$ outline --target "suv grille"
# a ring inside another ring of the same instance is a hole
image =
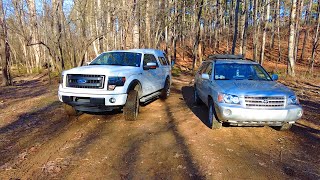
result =
[[[87,88],[96,89],[100,89],[104,88],[105,75],[93,75],[75,74],[70,74],[68,75],[67,76],[67,81],[66,85],[67,87],[78,88]]]
[[[269,108],[276,107],[284,107],[285,105],[285,98],[284,96],[266,97],[247,96],[245,96],[245,97],[245,103],[246,107],[251,108],[258,108],[271,107]]]

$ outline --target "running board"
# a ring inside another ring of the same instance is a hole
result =
[[[154,99],[155,98],[156,98],[162,93],[158,91],[156,92],[155,92],[146,96],[142,97],[140,100],[140,102],[145,103]]]

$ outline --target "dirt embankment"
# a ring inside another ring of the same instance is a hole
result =
[[[111,113],[102,115],[84,114],[75,118],[68,118],[65,114],[60,103],[56,97],[57,85],[49,86],[38,79],[28,80],[19,79],[15,87],[0,87],[0,179],[18,178],[23,179],[63,178],[74,179],[148,179],[152,178],[167,179],[284,179],[292,178],[311,179],[320,179],[320,157],[319,153],[320,145],[320,107],[320,84],[304,81],[283,82],[295,89],[299,96],[304,109],[304,116],[289,132],[280,132],[268,127],[225,127],[219,130],[211,130],[206,125],[207,110],[205,106],[195,106],[192,101],[193,88],[190,84],[192,77],[184,74],[173,80],[172,93],[169,99],[165,101],[157,100],[141,108],[138,121],[126,122],[121,113]]]

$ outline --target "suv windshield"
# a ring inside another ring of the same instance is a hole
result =
[[[90,64],[91,65],[107,65],[126,66],[131,66],[140,67],[141,59],[141,53],[123,52],[110,52],[106,53],[103,53],[93,60]]]
[[[217,80],[245,80],[243,79],[250,80],[263,80],[270,81],[272,80],[270,76],[268,74],[263,68],[263,67],[258,64],[250,64],[230,63],[225,63],[221,64],[215,64],[215,71],[214,79]]]

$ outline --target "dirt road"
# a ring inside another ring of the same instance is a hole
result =
[[[157,100],[141,108],[138,121],[132,122],[125,121],[121,113],[110,113],[106,115],[100,115],[84,114],[75,118],[68,118],[63,111],[61,103],[57,101],[57,86],[50,87],[38,79],[25,81],[18,79],[15,87],[0,88],[0,179],[56,179],[193,179],[287,179],[291,178],[312,179],[320,179],[320,116],[319,85],[310,84],[310,88],[300,93],[299,83],[288,84],[298,89],[305,112],[303,118],[289,132],[280,132],[268,127],[227,127],[217,130],[212,130],[207,127],[205,122],[207,111],[206,106],[195,106],[192,101],[192,86],[190,86],[191,76],[182,75],[173,81],[172,93],[168,101]]]

